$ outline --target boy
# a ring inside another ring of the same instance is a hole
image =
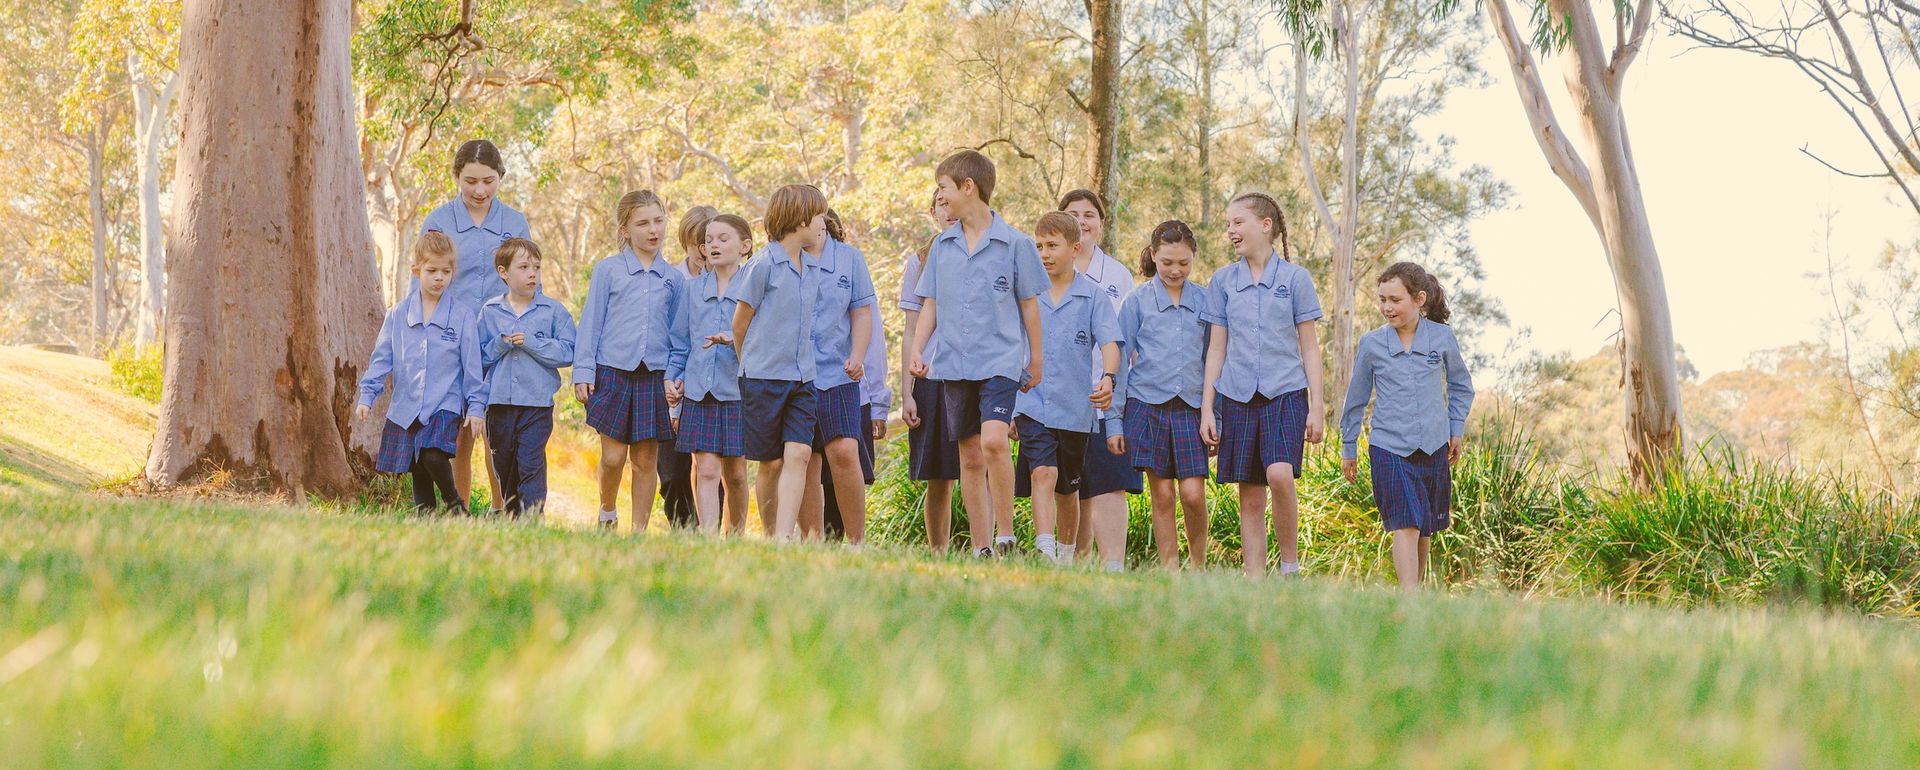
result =
[[[1019,481],[1029,481],[1038,552],[1054,563],[1070,563],[1072,556],[1055,548],[1055,526],[1060,517],[1076,517],[1085,452],[1122,450],[1123,434],[1118,416],[1106,419],[1108,446],[1088,447],[1088,435],[1094,425],[1094,408],[1109,408],[1120,358],[1118,319],[1101,287],[1074,268],[1084,249],[1076,220],[1062,212],[1049,212],[1036,223],[1033,231],[1038,253],[1050,285],[1039,297],[1042,348],[1048,370],[1054,372],[1042,385],[1017,395],[1014,417],[1020,440]],[[1098,349],[1103,372],[1097,381],[1083,364]]]
[[[539,292],[542,256],[535,242],[522,238],[510,238],[497,249],[494,256],[496,271],[506,284],[508,293],[491,298],[483,305],[479,321],[482,361],[489,389],[486,423],[490,461],[500,484],[506,512],[514,518],[540,515],[546,494],[546,445],[552,433],[554,394],[561,386],[558,368],[571,365],[575,344],[575,329],[572,316],[562,305]]]
[[[992,162],[978,151],[964,150],[944,159],[936,169],[937,199],[959,221],[939,236],[932,245],[927,268],[915,293],[924,299],[910,352],[910,371],[917,377],[927,377],[931,368],[940,374],[944,414],[938,416],[959,440],[962,496],[968,512],[995,511],[997,516],[969,515],[969,529],[977,556],[990,557],[1012,547],[1013,462],[1009,452],[1009,432],[1016,393],[1041,384],[1043,363],[1037,297],[1047,284],[1033,241],[1007,225],[989,206],[996,176]],[[920,355],[937,331],[942,343],[932,367]]]
[[[819,264],[805,252],[819,249],[825,239],[826,197],[817,189],[808,185],[787,185],[771,197],[764,222],[770,243],[747,263],[729,287],[728,295],[737,302],[731,337],[740,361],[742,408],[745,430],[745,458],[758,462],[757,489],[762,490],[762,517],[770,501],[774,510],[772,537],[786,542],[794,538],[811,458],[815,421],[815,356],[812,333]],[[767,490],[775,490],[773,500],[765,500]]]

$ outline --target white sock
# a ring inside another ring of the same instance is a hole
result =
[[[1011,535],[1002,535],[995,538],[993,546],[996,552],[1010,549],[1016,542],[1016,538]]]
[[[1055,551],[1056,561],[1061,564],[1070,564],[1073,562],[1076,548],[1076,544],[1068,543],[1057,543]]]
[[[1057,558],[1057,547],[1056,536],[1052,534],[1040,534],[1036,536],[1035,543],[1036,550],[1040,552],[1043,556],[1051,560]]]
[[[1284,575],[1296,574],[1300,572],[1300,565],[1296,562],[1281,561],[1279,565],[1279,574]]]
[[[1104,568],[1107,572],[1120,572],[1124,571],[1124,565],[1122,561],[1118,560],[1109,560],[1105,562]]]
[[[610,522],[617,522],[617,512],[612,510],[602,510],[599,515],[599,521],[603,523]]]

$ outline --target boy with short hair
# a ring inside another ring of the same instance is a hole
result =
[[[481,359],[488,386],[486,421],[489,456],[505,502],[505,511],[516,520],[524,514],[539,517],[546,498],[546,449],[553,427],[553,397],[562,384],[558,369],[572,364],[575,345],[575,326],[570,312],[539,290],[542,259],[538,246],[530,239],[509,238],[495,251],[495,269],[506,285],[507,293],[490,299],[482,306],[479,321]]]

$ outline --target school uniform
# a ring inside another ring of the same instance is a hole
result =
[[[744,456],[759,463],[782,458],[785,443],[812,444],[816,425],[815,358],[812,330],[820,271],[818,260],[802,252],[798,266],[780,242],[769,243],[743,266],[728,288],[728,296],[754,309],[754,315],[740,342],[741,401],[745,431]]]
[[[555,300],[537,292],[524,312],[515,312],[507,295],[495,296],[480,308],[478,327],[482,364],[486,372],[488,394],[486,416],[489,455],[509,514],[516,517],[529,510],[538,511],[543,507],[547,492],[546,447],[552,433],[554,396],[562,384],[558,369],[571,365],[574,356],[575,328],[571,314]],[[513,345],[503,338],[516,332],[526,335],[521,345]]]
[[[739,360],[732,345],[705,346],[705,338],[714,334],[731,335],[737,301],[721,290],[717,274],[708,271],[692,279],[676,323],[690,342],[691,350],[682,371],[670,373],[668,378],[680,380],[684,386],[676,453],[704,452],[726,457],[741,457],[744,451],[744,424],[741,411],[740,370]],[[730,281],[738,281],[742,274],[737,271]]]
[[[691,454],[677,449],[678,436],[683,427],[674,430],[674,439],[656,453],[656,469],[662,510],[671,526],[690,529],[698,525],[693,493],[693,471]],[[672,266],[690,282],[693,276],[689,268],[691,258],[684,258]],[[684,421],[683,416],[684,404],[668,406],[670,419]],[[689,341],[697,348],[698,341]]]
[[[431,449],[453,456],[463,417],[481,417],[487,397],[473,306],[443,296],[430,317],[425,315],[418,291],[411,292],[385,316],[367,369],[359,384],[358,405],[371,407],[392,380],[392,391],[375,468],[390,473],[414,472],[415,505],[432,507],[434,486],[423,470],[416,467],[422,450]],[[452,508],[462,503],[449,498],[444,504]],[[450,491],[450,479],[442,495]]]
[[[1127,296],[1119,317],[1123,364],[1124,426],[1132,467],[1166,479],[1205,478],[1208,474],[1206,449],[1199,436],[1200,403],[1209,329],[1204,319],[1208,297],[1206,287],[1197,281],[1185,281],[1177,302],[1171,298],[1162,280],[1150,279]]]
[[[459,299],[478,309],[489,298],[507,293],[507,288],[495,269],[494,256],[499,246],[510,238],[530,238],[529,226],[524,215],[496,198],[491,200],[487,214],[477,223],[468,212],[463,200],[456,198],[432,210],[422,222],[420,233],[442,232],[453,242],[457,255],[455,276],[443,296]],[[412,285],[417,291],[417,278]]]
[[[1116,455],[1106,449],[1109,436],[1121,435],[1119,430],[1109,431],[1105,428],[1109,414],[1116,417],[1124,411],[1124,403],[1117,403],[1100,413],[1088,438],[1088,446],[1081,473],[1080,497],[1089,499],[1113,492],[1140,493],[1144,490],[1141,472],[1133,468],[1129,454]],[[1135,288],[1134,277],[1125,265],[1096,247],[1083,274],[1097,286],[1108,301],[1116,318],[1126,298]],[[1096,348],[1092,356],[1091,374],[1096,380],[1105,373],[1103,358]],[[1125,402],[1116,380],[1114,398],[1119,402]]]
[[[1260,275],[1254,275],[1246,260],[1235,261],[1212,276],[1208,323],[1228,329],[1224,364],[1215,385],[1220,435],[1218,481],[1265,483],[1267,467],[1279,462],[1290,465],[1295,478],[1300,477],[1308,403],[1306,372],[1298,338],[1297,324],[1322,318],[1322,307],[1307,269],[1272,254]]]
[[[961,439],[977,435],[984,420],[1011,422],[1015,398],[1023,379],[1029,352],[1019,302],[1038,296],[1049,283],[1032,239],[1010,227],[995,211],[985,232],[970,249],[961,223],[956,223],[935,239],[917,289],[918,296],[936,300],[936,333],[943,341],[937,356],[929,365],[942,384],[943,415],[952,438]]]
[[[852,354],[851,311],[863,307],[873,308],[875,294],[866,262],[858,249],[828,237],[817,260],[816,294],[812,317],[812,336],[816,417],[813,446],[815,452],[822,452],[828,442],[840,438],[856,438],[868,431],[860,383],[847,375],[844,364]],[[869,343],[885,347],[884,337]]]
[[[1020,442],[1015,478],[1016,496],[1031,496],[1031,470],[1038,467],[1058,468],[1054,492],[1061,495],[1079,493],[1089,436],[1097,417],[1088,397],[1097,382],[1083,363],[1107,344],[1121,341],[1117,318],[1103,290],[1085,275],[1076,274],[1057,302],[1050,289],[1039,294],[1043,376],[1039,386],[1016,396],[1015,420]],[[1122,430],[1121,418],[1117,415],[1105,417],[1109,431]]]
[[[863,483],[871,487],[875,480],[876,446],[870,424],[876,420],[886,420],[892,406],[892,391],[887,377],[888,367],[887,348],[884,328],[877,304],[872,319],[871,343],[864,363],[865,375],[860,382],[863,417],[863,428],[859,433],[858,444]],[[821,469],[824,508],[823,512],[824,528],[828,540],[843,538],[844,529],[831,478],[830,469],[823,465]]]
[[[908,429],[909,477],[913,481],[958,480],[959,474],[958,437],[947,435],[941,386],[931,365],[941,350],[937,329],[922,350],[922,360],[929,363],[929,376],[912,378],[911,392],[921,423]],[[897,306],[903,311],[921,312],[923,305],[917,289],[924,268],[917,253],[910,250],[905,256]],[[904,331],[910,337],[916,330],[909,328]]]
[[[586,405],[587,424],[603,435],[622,443],[671,440],[673,433],[664,391],[664,373],[684,365],[690,343],[674,334],[673,323],[684,296],[684,276],[659,255],[644,263],[629,247],[595,264],[580,319],[572,377],[574,384],[591,383],[595,388]]]
[[[1369,441],[1370,477],[1383,525],[1387,530],[1414,528],[1427,537],[1450,526],[1450,470],[1447,454],[1449,438],[1462,436],[1475,392],[1456,338],[1448,325],[1420,318],[1410,344],[1403,346],[1396,330],[1386,324],[1361,337],[1341,418],[1342,458],[1355,459],[1361,422],[1369,399],[1374,403]]]

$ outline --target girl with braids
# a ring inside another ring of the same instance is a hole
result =
[[[1457,340],[1446,323],[1450,316],[1443,291],[1436,279],[1416,263],[1400,262],[1388,267],[1378,279],[1378,306],[1387,323],[1360,338],[1341,420],[1343,475],[1352,482],[1357,472],[1357,440],[1368,401],[1373,401],[1369,450],[1372,486],[1384,527],[1392,534],[1392,558],[1401,590],[1411,592],[1418,588],[1428,568],[1431,536],[1450,525],[1450,466],[1460,455],[1466,419],[1475,393]]]
[[[1217,480],[1238,483],[1245,573],[1253,577],[1266,573],[1266,508],[1271,493],[1282,576],[1298,571],[1298,503],[1296,480],[1300,476],[1304,442],[1320,442],[1323,431],[1322,367],[1315,323],[1323,313],[1309,272],[1290,261],[1284,216],[1276,201],[1266,193],[1248,192],[1233,198],[1227,210],[1227,238],[1239,259],[1213,274],[1207,320],[1212,326],[1205,370],[1200,429],[1205,444],[1218,449]]]

